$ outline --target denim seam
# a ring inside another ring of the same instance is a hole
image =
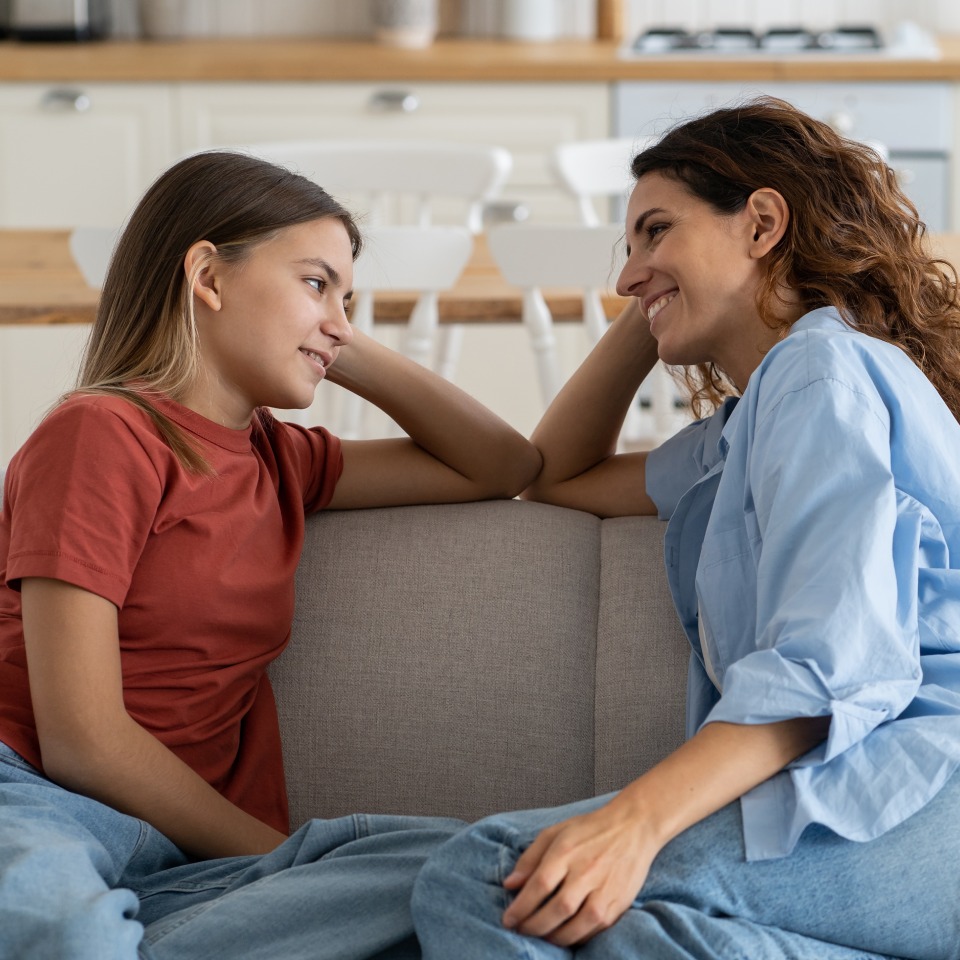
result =
[[[193,910],[187,910],[177,914],[175,919],[166,918],[156,921],[144,929],[144,941],[151,945],[158,942],[184,925],[195,919],[211,907],[219,903],[219,897],[196,906]],[[157,930],[156,936],[151,932]]]

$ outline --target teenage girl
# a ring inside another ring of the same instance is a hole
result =
[[[625,960],[861,960],[879,955],[928,959],[960,957],[960,427],[960,308],[955,271],[930,257],[918,215],[879,156],[780,101],[760,100],[683,123],[635,158],[626,225],[627,260],[617,286],[632,301],[546,413],[533,438],[545,461],[529,497],[605,515],[657,514],[666,521],[666,573],[691,652],[687,743],[615,794],[560,809],[500,815],[468,828],[429,859],[414,890],[415,924],[427,958],[621,958]],[[636,390],[658,358],[686,368],[695,404],[710,413],[653,452],[614,454],[617,435]]]
[[[283,650],[292,625],[294,573],[301,550],[305,515],[317,510],[512,497],[526,487],[539,468],[540,456],[524,438],[451,384],[351,329],[348,318],[353,266],[362,241],[351,215],[319,187],[300,176],[244,155],[212,151],[183,160],[159,178],[135,210],[114,251],[76,389],[48,415],[12,460],[6,476],[0,538],[0,958],[100,960],[417,956],[408,908],[411,885],[424,856],[456,826],[448,821],[365,816],[309,823],[289,835],[278,722],[265,667]],[[342,443],[325,430],[277,422],[266,408],[304,408],[326,378],[377,404],[403,428],[408,438]]]

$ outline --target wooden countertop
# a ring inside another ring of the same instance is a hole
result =
[[[424,50],[407,50],[363,42],[271,38],[167,41],[113,41],[73,44],[0,43],[0,82],[229,82],[233,81],[482,82],[609,82],[622,80],[763,81],[960,81],[960,37],[940,37],[941,58],[934,60],[912,60],[870,55],[819,55],[793,58],[660,56],[622,58],[613,42],[572,41],[542,44],[468,40],[441,40]]]
[[[67,230],[0,230],[0,325],[43,325],[93,322],[98,292],[86,285],[70,255]],[[484,240],[479,237],[472,258],[456,287],[439,298],[440,323],[515,323],[520,321],[521,291],[505,282],[491,259]],[[410,294],[383,294],[376,299],[375,318],[378,323],[403,323],[408,319],[415,299]],[[557,322],[581,321],[581,302],[579,291],[570,289],[544,290],[546,300]],[[960,270],[960,234],[942,234],[932,237],[932,249]],[[605,311],[612,319],[626,302],[610,290],[603,298]]]

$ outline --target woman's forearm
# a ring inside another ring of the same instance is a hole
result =
[[[530,439],[542,455],[543,465],[536,479],[523,494],[525,498],[588,510],[602,516],[657,512],[653,503],[646,497],[644,479],[644,454],[614,457],[623,422],[640,386],[657,362],[657,346],[636,300],[631,300],[548,408]]]
[[[565,478],[578,474],[615,450],[620,428],[639,387],[657,361],[657,346],[637,301],[632,298],[619,316],[612,322],[605,335],[557,395],[533,433],[532,439],[544,456],[544,468],[540,476],[549,480]]]
[[[653,832],[657,844],[660,848],[684,830],[740,797],[822,742],[829,731],[829,717],[793,719],[770,724],[744,725],[717,722],[708,724],[681,747],[621,791],[613,801]]]

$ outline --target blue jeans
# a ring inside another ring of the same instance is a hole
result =
[[[499,918],[512,898],[501,886],[521,853],[544,827],[602,805],[610,796],[553,809],[496,815],[466,828],[430,857],[415,885],[412,908],[424,958],[559,960],[575,956],[579,960],[852,960],[892,956],[931,960],[960,958],[960,776],[955,776],[923,810],[869,844],[846,841],[824,828],[808,828],[790,857],[771,861],[745,861],[739,803],[732,804],[679,835],[658,854],[637,899],[617,923],[577,949],[562,948],[503,929]]]
[[[428,854],[464,825],[458,820],[357,815],[328,821],[312,820],[270,854],[194,862],[150,825],[53,784],[0,742],[0,960],[259,960],[335,958],[417,958],[421,954],[413,932],[409,904],[413,882]]]

